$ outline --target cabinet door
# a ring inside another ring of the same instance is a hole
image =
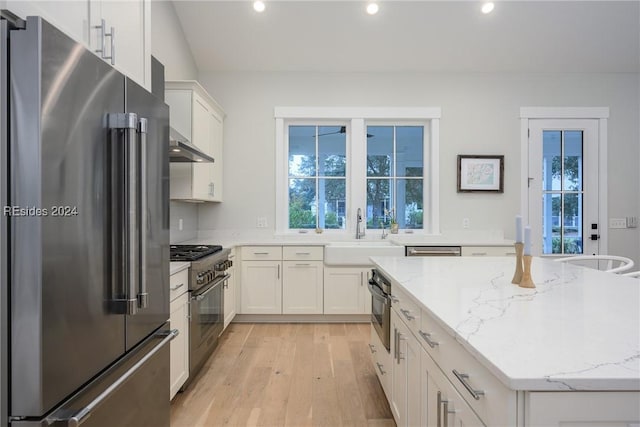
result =
[[[210,115],[211,150],[211,154],[215,161],[211,169],[211,176],[210,178],[212,183],[211,190],[211,197],[213,201],[221,202],[223,198],[223,123],[221,118],[213,112]]]
[[[235,267],[230,267],[227,271],[230,277],[226,282],[224,286],[224,330],[226,328],[236,315],[236,284]]]
[[[472,410],[468,404],[463,399],[433,360],[426,352],[421,351],[421,371],[420,375],[421,381],[421,390],[422,394],[421,398],[423,405],[421,415],[421,425],[427,426],[448,427],[481,427],[485,425]]]
[[[64,32],[75,40],[89,46],[89,0],[67,1],[50,1],[44,0],[40,1],[6,0],[6,8],[15,14],[24,19],[28,16],[41,16],[50,23]]]
[[[406,414],[407,426],[419,426],[420,422],[422,401],[421,396],[421,389],[420,362],[422,348],[415,337],[407,329],[402,333],[407,336],[405,346],[407,352],[399,356],[403,357],[402,360],[406,367],[407,373],[407,391]]]
[[[535,392],[527,393],[525,398],[526,412],[525,426],[538,427],[584,426],[626,427],[640,425],[640,392],[620,392],[610,391],[608,392]]]
[[[393,309],[391,312],[391,342],[392,364],[391,399],[390,406],[398,427],[403,427],[407,426],[407,413],[406,409],[407,401],[407,370],[403,355],[407,355],[407,336],[400,319]]]
[[[189,303],[189,294],[188,292],[170,303],[170,323],[172,329],[178,329],[180,333],[170,342],[170,399],[172,399],[188,378],[189,370],[189,348],[188,344],[189,334],[189,323],[188,319]]]
[[[243,261],[241,268],[241,314],[282,314],[282,294],[281,261]]]
[[[150,5],[149,0],[91,0],[91,45],[94,50],[100,48],[102,43],[102,30],[98,28],[101,24],[101,19],[105,20],[107,34],[111,31],[112,27],[115,32],[113,39],[109,37],[105,38],[106,46],[106,56],[115,55],[115,67],[142,86],[149,90],[151,89],[150,74]]]
[[[212,114],[211,109],[200,96],[194,93],[192,111],[193,111],[192,124],[192,143],[202,151],[208,155],[212,155]],[[215,190],[213,180],[215,164],[206,163],[208,164],[192,164],[193,172],[192,182],[193,198],[200,200],[213,201]]]
[[[324,314],[360,314],[365,313],[366,297],[370,298],[369,292],[366,283],[366,276],[362,269],[354,268],[326,267],[324,281]]]
[[[323,265],[322,261],[307,261],[303,262],[293,261],[283,261],[283,282],[282,286],[283,298],[283,314],[322,314],[323,310]]]

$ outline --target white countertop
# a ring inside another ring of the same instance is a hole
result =
[[[173,275],[181,271],[189,268],[191,264],[190,262],[183,262],[177,261],[179,262],[170,262],[170,275]]]
[[[275,234],[271,232],[222,230],[199,231],[198,238],[180,243],[178,244],[218,244],[224,247],[272,245],[293,246],[297,245],[312,246],[323,246],[332,242],[349,241],[354,241],[353,236],[347,236],[329,231],[317,234],[311,229],[308,233],[294,234]],[[436,235],[430,235],[418,233],[411,233],[389,234],[387,240],[394,244],[401,246],[409,245],[438,246],[454,245],[467,246],[508,246],[513,244],[513,240],[505,240],[501,231],[465,231],[454,230]],[[368,231],[364,240],[375,241],[381,241],[379,230]]]
[[[538,258],[533,259],[532,276],[537,288],[525,289],[510,283],[514,270],[514,258],[374,257],[373,262],[398,285],[406,291],[477,359],[508,387],[517,390],[640,390],[640,280]]]

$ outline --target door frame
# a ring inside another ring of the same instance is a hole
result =
[[[520,211],[525,224],[529,223],[529,193],[528,189],[529,179],[529,120],[536,119],[598,119],[598,219],[600,239],[599,253],[603,255],[608,254],[608,220],[607,173],[607,126],[609,115],[609,107],[520,107],[520,144],[521,154],[520,159],[521,181],[521,192]]]

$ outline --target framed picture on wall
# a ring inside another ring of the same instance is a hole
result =
[[[457,192],[494,192],[503,193],[504,186],[503,182],[504,174],[504,155],[457,155]]]

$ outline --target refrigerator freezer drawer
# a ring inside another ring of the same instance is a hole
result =
[[[142,343],[115,365],[90,383],[44,419],[35,421],[13,421],[11,425],[18,427],[41,427],[55,425],[94,427],[111,427],[116,425],[120,427],[169,427],[169,401],[167,391],[169,387],[169,342],[178,332],[169,330],[169,323],[166,323],[160,330]]]

